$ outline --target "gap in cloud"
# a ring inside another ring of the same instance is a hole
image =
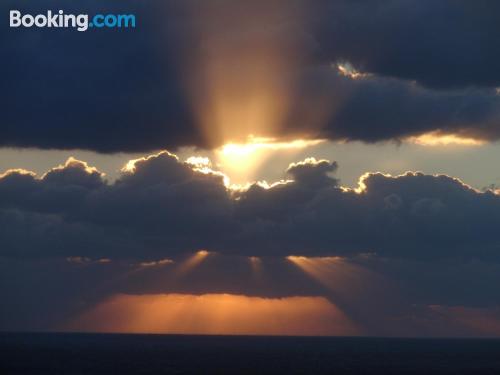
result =
[[[425,133],[418,136],[413,136],[404,140],[407,142],[414,143],[418,145],[425,146],[478,146],[482,145],[486,143],[485,141],[473,138],[467,137],[462,137],[458,135],[451,133],[450,134],[437,132],[428,132],[430,133]]]
[[[357,142],[346,143],[315,140],[298,140],[284,141],[266,138],[250,137],[246,143],[230,143],[213,150],[206,150],[189,147],[181,148],[175,152],[181,161],[186,161],[201,170],[213,170],[223,172],[228,178],[228,184],[244,186],[255,181],[267,181],[270,185],[274,182],[287,179],[286,170],[290,164],[310,157],[337,161],[339,166],[336,174],[342,185],[355,188],[361,175],[367,172],[377,171],[397,176],[407,171],[421,171],[427,174],[444,174],[456,177],[478,189],[500,185],[500,174],[497,169],[497,162],[500,157],[500,150],[495,143],[486,143],[470,142],[465,138],[449,135],[424,134],[422,136],[399,143],[387,142],[372,144]],[[22,169],[35,172],[39,177],[55,166],[62,164],[71,157],[84,161],[104,173],[107,180],[112,182],[119,177],[123,168],[131,160],[139,159],[156,152],[103,154],[79,150],[51,150],[0,148],[0,174],[10,169]]]

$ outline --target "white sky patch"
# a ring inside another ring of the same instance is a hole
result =
[[[279,141],[273,138],[256,137],[250,136],[246,143],[227,143],[214,151],[214,160],[217,161],[216,166],[225,174],[230,177],[233,184],[244,185],[248,182],[252,183],[260,180],[259,175],[263,167],[276,158],[291,157],[301,151],[307,150],[310,147],[316,146],[326,141],[319,139],[311,140],[299,139],[284,141]]]
[[[430,132],[432,133],[427,133],[417,136],[407,138],[406,141],[412,143],[423,146],[447,146],[451,145],[464,146],[479,146],[485,144],[486,142],[481,140],[465,137],[461,137],[457,135],[453,134],[440,134],[436,132]]]
[[[210,169],[212,165],[210,160],[208,157],[198,156],[191,156],[187,158],[185,162],[189,164],[198,168],[206,167]]]
[[[325,141],[323,140],[302,140],[302,139],[280,142],[272,138],[250,137],[248,143],[229,143],[224,145],[217,151],[223,155],[243,157],[262,150],[267,150],[274,151],[278,150],[301,149],[311,146],[317,145]]]
[[[232,162],[221,159],[217,150],[200,150],[193,147],[182,148],[176,152],[183,162],[192,156],[207,157],[212,163],[214,170],[221,171],[231,179],[231,184],[245,185],[264,180],[271,182],[287,179],[285,172],[289,164],[310,157],[337,161],[339,167],[335,177],[340,179],[342,186],[357,187],[360,175],[368,171],[380,171],[394,175],[398,175],[410,170],[418,170],[428,174],[444,174],[457,177],[480,189],[500,186],[500,175],[498,169],[498,161],[500,157],[500,148],[496,142],[485,142],[480,147],[453,145],[445,147],[425,147],[405,139],[402,143],[386,142],[371,144],[365,144],[361,142],[333,142],[327,141],[300,149],[284,149],[273,151],[263,149],[251,155],[259,156],[263,153],[263,158],[257,156],[257,168],[249,173],[245,168],[245,163],[239,163],[238,157]],[[122,175],[124,166],[130,159],[129,168],[133,169],[136,160],[145,159],[149,153],[132,153],[102,154],[79,150],[44,150],[0,148],[0,173],[10,170],[21,169],[42,176],[53,167],[64,163],[71,156],[79,160],[83,160],[106,174],[107,182],[111,184]],[[156,150],[150,154],[157,154],[161,150]],[[251,157],[249,168],[253,168]]]

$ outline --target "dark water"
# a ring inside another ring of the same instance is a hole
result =
[[[1,333],[0,338],[0,374],[219,374],[398,374],[500,374],[500,340],[450,339],[416,339],[258,337],[147,335],[61,334]]]

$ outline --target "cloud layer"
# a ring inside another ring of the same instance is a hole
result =
[[[243,117],[223,126],[244,129],[235,135],[243,138],[256,131],[280,138],[301,137],[358,140],[369,142],[398,139],[433,131],[491,140],[499,139],[500,100],[496,90],[500,80],[495,64],[500,55],[497,39],[500,31],[494,15],[497,5],[465,1],[358,1],[327,0],[318,2],[253,2],[244,6],[225,1],[201,5],[195,1],[153,1],[144,6],[133,2],[88,2],[80,7],[57,1],[38,2],[30,5],[7,1],[2,4],[2,11],[18,8],[23,12],[36,13],[59,7],[67,12],[124,12],[137,14],[138,27],[132,30],[66,31],[46,29],[9,29],[5,23],[1,29],[3,78],[1,133],[0,146],[10,146],[67,149],[87,149],[101,152],[146,151],[190,145],[212,148],[228,141],[223,131],[219,135],[214,127],[207,130],[204,122],[220,109],[210,100],[223,88],[238,88],[224,95],[241,99],[239,104],[224,102]],[[259,111],[277,111],[273,124],[244,124],[251,116],[253,94],[262,97],[283,91],[289,93],[287,106],[275,102],[286,98],[271,98],[265,103],[259,103]],[[365,74],[343,76],[336,67],[341,62]],[[274,78],[282,90],[264,84],[261,92],[251,83],[265,81]],[[240,58],[249,56],[248,50],[261,58],[254,66]],[[231,21],[231,38],[221,26],[222,19]],[[205,72],[214,69],[218,80],[207,85],[212,77]],[[266,66],[278,66],[270,78]],[[271,50],[278,50],[283,55],[273,56]]]
[[[456,179],[444,175],[434,176],[413,172],[394,177],[376,173],[369,173],[361,177],[359,191],[342,188],[332,175],[338,165],[324,160],[309,159],[289,166],[288,173],[292,181],[279,183],[271,187],[255,184],[246,189],[236,191],[226,188],[224,176],[219,172],[200,170],[195,166],[179,161],[175,155],[165,152],[134,161],[112,185],[105,181],[99,171],[83,162],[71,158],[65,165],[54,168],[40,178],[24,171],[9,171],[0,178],[0,204],[3,242],[1,254],[10,257],[99,257],[142,260],[161,259],[183,252],[207,249],[229,254],[250,256],[259,255],[355,256],[364,253],[374,253],[383,257],[410,259],[424,259],[461,258],[500,261],[496,225],[500,219],[500,197],[492,192],[478,192]]]

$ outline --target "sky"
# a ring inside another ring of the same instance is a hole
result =
[[[239,1],[215,0],[88,1],[79,5],[60,0],[22,2],[7,0],[0,5],[2,14],[14,9],[33,14],[62,9],[67,13],[97,13],[136,14],[137,26],[129,29],[75,30],[0,26],[1,108],[0,116],[0,296],[5,302],[0,310],[0,330],[212,334],[467,337],[500,337],[500,238],[497,231],[500,224],[500,73],[498,69],[500,25],[496,18],[500,5],[490,1],[402,0]]]

